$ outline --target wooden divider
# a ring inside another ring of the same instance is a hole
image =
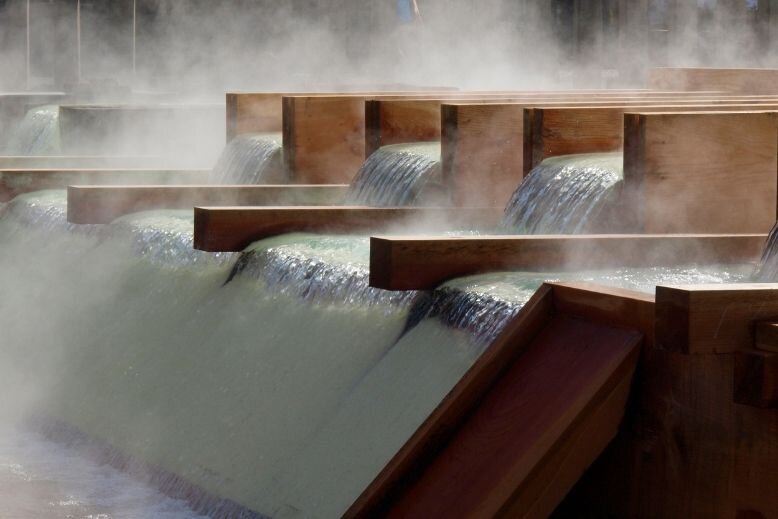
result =
[[[283,233],[303,231],[320,231],[348,233],[381,230],[391,227],[413,231],[421,226],[440,230],[461,228],[476,229],[494,228],[502,213],[493,209],[461,209],[453,210],[444,208],[410,207],[389,208],[354,206],[327,207],[195,207],[194,220],[194,248],[206,251],[240,251],[256,240]]]
[[[0,203],[10,200],[19,194],[46,189],[65,189],[68,185],[79,184],[147,184],[151,183],[200,184],[207,180],[210,171],[204,170],[159,170],[145,169],[141,170],[123,169],[65,169],[61,170],[0,170]]]
[[[295,181],[301,183],[347,183],[354,176],[365,159],[367,151],[384,142],[401,142],[401,138],[417,138],[418,132],[429,132],[433,124],[435,136],[441,131],[438,111],[441,100],[505,100],[531,98],[538,101],[552,95],[554,99],[568,100],[575,99],[631,99],[672,98],[678,96],[672,93],[640,93],[620,95],[612,92],[603,91],[586,93],[568,92],[553,93],[543,92],[528,93],[516,92],[425,93],[399,96],[395,94],[299,95],[282,97],[283,111],[283,146],[286,167]],[[429,102],[421,109],[418,104],[402,104],[396,114],[402,117],[410,115],[410,124],[416,126],[410,131],[405,131],[402,125],[393,126],[385,121],[397,134],[386,140],[366,131],[366,117],[377,118],[382,112],[375,105],[365,106],[367,100],[388,100],[407,101],[412,99]],[[696,93],[684,93],[679,96],[704,95]]]
[[[647,233],[705,232],[710,233],[755,233],[768,232],[776,221],[776,209],[778,158],[778,114],[767,112],[698,112],[694,113],[642,113],[625,115],[624,173],[625,190],[623,220],[628,227]]]
[[[755,69],[733,68],[724,69],[708,68],[654,68],[649,71],[648,84],[650,88],[678,90],[695,90],[703,88],[729,92],[758,94],[763,93],[778,93],[778,69]]]
[[[568,284],[558,296],[555,285],[545,285],[538,291],[350,508],[345,517],[547,517],[587,468],[597,458],[618,431],[643,336],[640,330],[643,321],[632,322],[619,315],[619,328],[600,324],[603,314],[616,314],[624,300],[651,308],[650,298],[632,292],[601,290],[608,303],[588,312],[580,300],[567,308],[581,310],[581,314],[559,313],[563,297],[580,289]],[[592,313],[599,314],[593,321],[586,316]]]
[[[68,222],[80,224],[103,224],[108,223],[123,215],[146,210],[189,208],[199,205],[218,206],[248,206],[333,205],[340,202],[348,189],[347,185],[229,185],[148,186],[76,186],[68,186]]]
[[[548,157],[571,154],[622,151],[624,139],[624,113],[630,111],[650,112],[691,111],[735,111],[778,110],[778,98],[761,101],[752,101],[748,104],[706,104],[622,106],[594,107],[539,107],[525,111],[525,125],[532,125],[530,149],[531,159],[525,163],[525,174]]]
[[[759,258],[767,235],[755,234],[751,235],[588,235],[566,236],[513,236],[435,237],[426,236],[372,237],[370,244],[370,286],[391,290],[418,290],[435,288],[448,279],[487,272],[510,270],[546,271],[571,270],[623,267],[642,267],[715,263],[729,264],[756,262]]]
[[[57,170],[82,168],[93,169],[182,169],[180,158],[173,161],[166,158],[150,156],[0,156],[0,170],[18,170],[22,169],[37,170]]]

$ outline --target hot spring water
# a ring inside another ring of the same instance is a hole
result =
[[[154,482],[167,491],[180,485],[172,472],[206,491],[267,515],[337,516],[346,509],[545,279],[584,279],[651,291],[656,283],[733,282],[749,275],[748,269],[683,268],[627,269],[569,274],[499,273],[452,280],[433,292],[389,293],[367,287],[368,238],[291,234],[257,242],[241,255],[203,253],[191,250],[191,213],[159,210],[127,216],[108,226],[82,227],[65,223],[62,196],[52,191],[19,196],[4,209],[0,222],[0,283],[7,288],[0,300],[5,335],[1,379],[23,399],[12,402],[23,409],[69,425],[140,460],[153,461],[162,474]],[[516,192],[503,227],[549,232],[574,232],[601,210],[618,187],[618,172],[601,165],[615,162],[612,157],[586,159],[584,169],[595,170],[595,182],[569,162],[543,163]],[[397,185],[385,179],[393,169],[366,163],[351,192],[390,204],[419,201],[420,185],[434,185],[433,160],[391,156],[381,160],[407,164],[420,175],[402,173]],[[569,182],[586,184],[566,187],[564,197],[576,204],[572,212],[553,204],[554,190]],[[219,518],[226,505],[210,501],[196,510]],[[535,193],[524,213],[517,201],[528,198],[527,190]],[[544,187],[532,176],[538,173],[556,188]],[[548,211],[565,214],[548,219]]]
[[[259,134],[245,134],[237,136],[230,141],[225,147],[210,175],[210,182],[216,184],[259,184],[290,183],[283,163],[282,144],[282,135],[278,133],[261,133]]]
[[[3,152],[5,155],[32,156],[60,155],[61,151],[59,127],[59,106],[53,105],[47,105],[34,108],[28,111],[22,121],[14,130],[8,138]]]

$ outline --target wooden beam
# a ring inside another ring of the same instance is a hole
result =
[[[22,193],[47,189],[65,189],[68,185],[79,184],[158,184],[162,182],[168,182],[176,184],[201,184],[208,179],[209,171],[205,170],[164,170],[142,169],[138,170],[126,169],[62,169],[60,170],[0,170],[0,201],[7,201]]]
[[[402,516],[415,517],[480,516],[540,517],[549,515],[589,464],[595,459],[618,430],[642,334],[629,329],[617,329],[554,312],[555,285],[544,285],[518,314],[346,513],[346,517]],[[577,287],[569,286],[567,290],[573,293]]]
[[[767,235],[605,235],[436,237],[428,236],[372,237],[370,255],[370,283],[373,287],[391,290],[408,290],[431,289],[452,278],[486,272],[508,270],[550,271],[616,267],[629,267],[708,263],[744,263],[758,260]]]
[[[745,284],[658,286],[656,290],[657,321],[656,326],[657,345],[665,349],[690,354],[721,354],[749,350],[754,346],[756,321],[778,320],[778,284],[757,283]]]
[[[389,208],[354,206],[327,207],[195,207],[194,218],[194,248],[206,251],[240,251],[256,240],[284,233],[301,231],[354,232],[375,231],[395,227],[414,231],[424,228],[430,228],[442,230],[460,227],[485,229],[495,227],[501,216],[501,211],[493,209],[456,209],[421,207],[407,207]]]
[[[771,112],[697,112],[693,113],[626,113],[624,124],[624,178],[626,195],[623,210],[626,225],[646,233],[704,232],[709,233],[755,233],[768,232],[776,221],[776,209],[778,158],[778,114]],[[627,222],[629,214],[634,221]]]
[[[531,141],[531,167],[535,167],[547,157],[573,154],[621,151],[624,143],[624,112],[639,112],[756,111],[778,110],[778,98],[767,101],[736,104],[666,104],[635,106],[536,107],[531,109],[531,115],[525,115],[528,124],[532,124]]]
[[[765,351],[769,351],[778,353],[778,323],[772,322],[761,322],[756,324],[755,348]]]
[[[57,170],[82,169],[181,169],[181,166],[172,162],[180,163],[178,159],[174,161],[161,157],[145,156],[0,156],[0,170]]]
[[[80,224],[106,224],[124,215],[145,210],[191,208],[197,205],[218,206],[242,206],[333,205],[339,203],[345,195],[349,185],[204,185],[170,186],[162,185],[148,186],[86,186],[70,185],[68,189],[68,222]]]
[[[729,68],[725,69],[705,68],[654,68],[649,71],[648,88],[679,90],[695,90],[701,87],[730,92],[755,94],[778,93],[778,70],[772,69]]]

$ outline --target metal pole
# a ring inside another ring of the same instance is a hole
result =
[[[26,60],[25,64],[26,82],[26,90],[29,90],[31,85],[30,84],[31,73],[30,66],[31,65],[30,58],[31,51],[30,48],[30,0],[26,0]]]
[[[77,0],[76,24],[77,48],[77,76],[78,82],[80,85],[82,76],[81,51],[81,4],[80,0]]]

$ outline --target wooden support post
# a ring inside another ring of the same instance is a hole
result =
[[[502,213],[497,209],[456,209],[417,207],[386,208],[355,206],[338,206],[334,207],[195,207],[194,234],[194,248],[206,251],[240,251],[256,240],[284,233],[301,231],[358,232],[384,230],[390,227],[401,227],[415,232],[420,227],[443,230],[461,228],[487,229],[495,227]]]
[[[776,208],[778,157],[778,114],[769,112],[699,112],[695,113],[625,113],[624,174],[626,197],[623,213],[635,215],[632,227],[646,233],[707,232],[720,233],[755,233],[768,232],[776,221]]]
[[[475,516],[543,517],[549,515],[578,478],[614,437],[620,423],[643,335],[634,328],[615,328],[555,311],[555,285],[544,285],[460,381],[346,513],[346,517],[430,517]],[[628,295],[623,291],[613,297],[613,309]],[[567,294],[577,291],[575,286],[565,286]]]
[[[158,185],[152,186],[79,186],[68,186],[68,222],[80,224],[105,224],[127,214],[154,209],[170,209],[191,208],[197,205],[220,206],[244,206],[333,205],[340,202],[348,189],[348,185],[248,185],[222,186],[206,185],[171,186]]]
[[[500,236],[452,237],[411,236],[403,237],[372,237],[370,256],[370,284],[374,287],[391,290],[408,290],[431,289],[452,278],[486,272],[506,270],[552,271],[556,270],[713,263],[747,263],[758,259],[766,235],[581,235],[577,236]]]
[[[179,184],[201,184],[208,179],[209,171],[205,170],[138,170],[116,169],[74,169],[70,170],[0,170],[0,202],[7,201],[22,193],[47,189],[65,189],[68,185],[79,184],[158,184],[164,182]]]
[[[778,319],[778,284],[757,283],[749,284],[669,286],[661,286],[656,288],[657,321],[656,328],[657,344],[665,349],[691,354],[714,354],[731,353],[752,348],[755,340],[755,323],[759,321]]]

